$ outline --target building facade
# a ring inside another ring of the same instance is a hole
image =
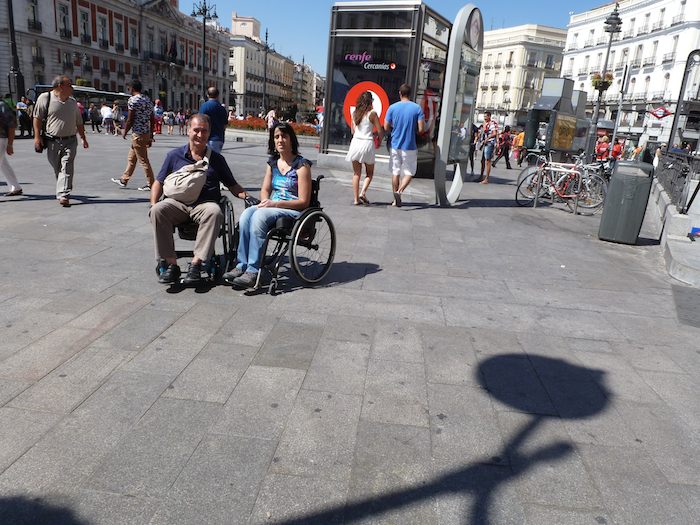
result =
[[[480,117],[484,111],[489,111],[501,124],[523,126],[527,117],[527,112],[540,95],[544,77],[559,77],[562,63],[562,56],[567,34],[565,30],[534,24],[528,24],[514,27],[494,30],[484,32],[484,46],[478,86],[476,107]]]
[[[608,59],[607,71],[603,71],[610,34],[604,32],[604,22],[616,5],[611,3],[583,13],[571,15],[561,76],[575,80],[575,89],[587,92],[587,111],[592,115],[598,92],[593,89],[591,78],[596,73],[604,76],[606,72],[613,75],[612,84],[602,95],[600,118],[615,121],[620,110],[618,134],[636,144],[666,142],[670,136],[673,115],[658,118],[649,112],[663,107],[671,113],[675,112],[686,61],[690,52],[700,47],[700,2],[689,0],[621,0],[619,4],[619,14],[622,21],[621,32],[614,35]],[[691,73],[684,99],[698,101],[700,67],[694,67]],[[691,118],[681,139],[696,144],[698,139],[698,123]],[[628,72],[628,81],[623,85],[624,70]]]
[[[228,99],[229,81],[228,73],[229,37],[224,29],[207,27],[206,49],[202,50],[202,23],[180,12],[178,0],[57,0],[50,2],[38,0],[14,0],[14,21],[20,66],[27,89],[36,84],[50,83],[54,76],[64,73],[72,77],[74,83],[103,90],[124,92],[132,79],[139,79],[152,98],[160,98],[172,109],[199,107],[206,86],[218,86],[224,100]],[[12,57],[6,37],[0,43],[0,71],[9,71]],[[7,27],[7,11],[2,8],[0,23],[0,27]],[[4,92],[8,77],[4,74],[0,81]],[[206,85],[202,85],[203,73]]]

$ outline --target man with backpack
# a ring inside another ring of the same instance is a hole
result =
[[[72,84],[70,78],[64,75],[58,75],[52,82],[52,91],[39,95],[34,110],[34,139],[35,151],[41,153],[46,147],[47,157],[54,171],[57,180],[56,187],[56,196],[61,206],[70,207],[70,195],[73,187],[74,163],[77,151],[77,133],[81,137],[83,148],[89,147],[81,114],[76,100],[71,96],[73,91]]]

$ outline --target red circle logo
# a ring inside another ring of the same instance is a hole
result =
[[[395,63],[391,63],[390,65],[390,69],[392,70],[396,69],[396,65]]]
[[[368,81],[363,81],[351,87],[344,100],[343,109],[345,120],[348,126],[351,126],[352,115],[358,96],[363,92],[368,91],[372,94],[373,100],[373,109],[377,114],[382,125],[383,125],[385,116],[389,106],[389,100],[387,95],[383,88],[374,82]]]

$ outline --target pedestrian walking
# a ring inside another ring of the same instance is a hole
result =
[[[607,160],[610,153],[609,138],[605,135],[599,139],[596,145],[595,152],[597,160]]]
[[[115,102],[112,107],[113,120],[114,124],[114,130],[113,134],[116,136],[120,136],[123,122],[123,113],[121,107]]]
[[[495,121],[491,119],[491,113],[487,111],[484,115],[484,121],[481,132],[481,142],[483,145],[483,152],[480,184],[488,184],[492,165],[492,160],[498,135],[498,125]]]
[[[5,176],[9,190],[5,195],[7,197],[22,195],[23,191],[16,177],[13,169],[9,163],[7,157],[13,155],[13,144],[17,122],[15,114],[3,100],[0,100],[0,172]]]
[[[355,109],[351,120],[353,137],[345,160],[352,162],[353,174],[353,185],[354,205],[365,204],[371,204],[365,195],[373,178],[375,161],[375,149],[379,147],[382,141],[383,133],[379,119],[373,108],[373,98],[371,92],[367,91],[360,94],[356,101]],[[360,192],[360,181],[364,163],[366,175]],[[376,141],[375,140],[375,129],[377,130]]]
[[[384,130],[391,133],[390,162],[392,173],[393,206],[401,207],[402,203],[401,196],[410,183],[417,170],[417,154],[416,133],[423,133],[425,128],[424,115],[419,105],[411,101],[411,87],[407,84],[402,84],[399,89],[400,100],[389,106],[385,119]]]
[[[219,95],[219,91],[217,87],[210,86],[207,90],[208,100],[202,104],[199,110],[199,114],[204,114],[208,116],[210,121],[210,133],[208,145],[214,151],[221,153],[225,139],[225,131],[228,124],[228,114],[218,99]]]
[[[510,162],[510,153],[512,142],[511,130],[510,126],[505,126],[503,133],[499,137],[498,156],[492,161],[492,167],[496,167],[496,162],[502,158],[505,158],[506,165],[506,169],[512,169]]]
[[[185,135],[185,115],[182,109],[178,109],[178,110],[176,114],[176,123],[178,127],[179,133],[181,135]]]
[[[147,184],[136,189],[143,191],[150,191],[154,178],[154,173],[148,157],[148,149],[154,141],[153,132],[155,124],[154,111],[154,106],[148,97],[141,93],[143,84],[138,80],[134,80],[130,87],[131,97],[127,100],[128,115],[122,138],[126,139],[128,133],[132,130],[131,144],[128,155],[126,169],[120,178],[114,178],[110,180],[122,188],[126,187],[135,169],[137,160],[143,166]]]
[[[46,147],[48,160],[54,171],[56,179],[56,196],[61,206],[70,207],[70,197],[73,187],[74,163],[77,152],[77,141],[76,134],[80,135],[83,148],[89,148],[83,121],[76,99],[71,96],[73,91],[71,79],[63,74],[54,78],[51,91],[40,95],[37,100],[34,111],[34,143],[36,152],[42,152]],[[42,138],[42,129],[45,123],[45,136]]]
[[[89,107],[89,116],[91,124],[93,134],[96,132],[101,134],[101,130],[100,126],[102,121],[102,116],[100,111],[93,102]]]
[[[163,125],[167,127],[167,134],[172,136],[175,123],[175,114],[172,109],[168,108],[163,115]]]
[[[162,134],[162,122],[163,118],[164,108],[160,99],[156,99],[154,105],[153,110],[155,121],[155,125],[153,130],[155,134]]]
[[[518,166],[520,167],[524,158],[526,154],[526,151],[524,147],[524,138],[525,134],[523,129],[520,132],[516,134],[513,140],[513,147],[515,154]]]
[[[104,127],[107,134],[114,134],[114,121],[112,108],[105,102],[103,102],[100,111],[102,118],[102,123]]]

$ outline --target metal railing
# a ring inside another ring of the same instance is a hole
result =
[[[656,177],[668,195],[672,203],[680,213],[686,213],[693,201],[687,203],[690,184],[690,180],[696,180],[700,178],[700,159],[690,155],[669,152],[662,154],[655,172]]]
[[[662,63],[664,63],[673,62],[675,58],[675,52],[670,52],[672,53],[667,53],[663,55],[662,59]]]
[[[42,31],[42,25],[40,21],[32,19],[28,19],[28,30],[37,32],[41,33]]]
[[[674,17],[673,18],[671,24],[672,26],[677,25],[683,23],[684,19],[684,16],[682,15],[678,15]]]

